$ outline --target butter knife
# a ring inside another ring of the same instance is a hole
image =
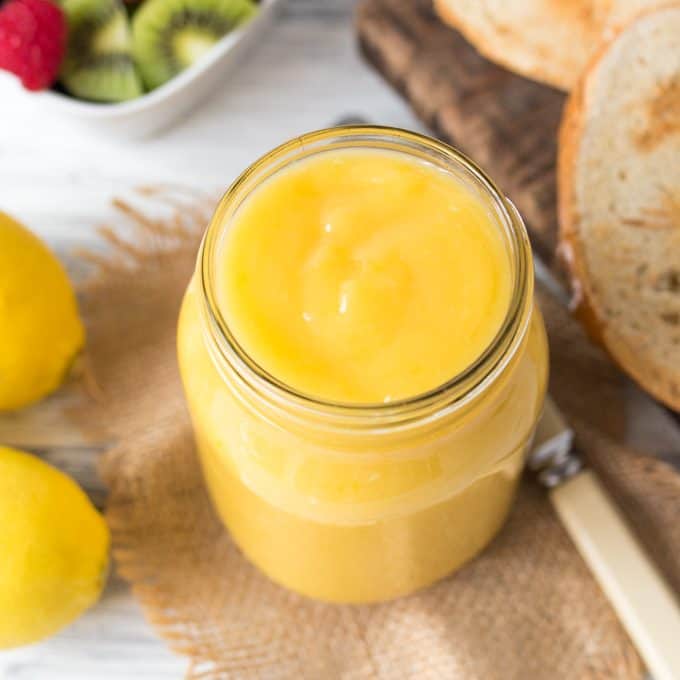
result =
[[[585,468],[573,445],[573,432],[552,399],[548,396],[528,461],[529,468],[535,471],[540,482],[546,487],[553,506],[567,532],[608,599],[655,680],[680,680],[680,606],[674,594],[631,531],[619,509],[594,472]]]

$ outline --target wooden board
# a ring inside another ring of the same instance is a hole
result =
[[[484,59],[457,32],[443,24],[434,13],[431,0],[361,0],[356,15],[356,25],[360,47],[368,60],[409,102],[417,114],[436,135],[458,147],[479,163],[515,203],[527,222],[534,247],[546,263],[556,268],[557,223],[555,174],[557,131],[565,97],[562,93],[518,76]]]
[[[360,0],[355,17],[359,45],[366,59],[409,103],[415,112],[436,136],[461,149],[481,165],[515,204],[525,219],[535,252],[566,285],[566,275],[557,258],[557,198],[556,181],[557,135],[566,97],[562,92],[519,76],[485,59],[458,32],[444,24],[433,11],[432,0]],[[680,415],[669,411],[679,423]]]

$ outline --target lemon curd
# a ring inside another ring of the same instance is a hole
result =
[[[195,275],[186,294],[179,325],[179,360],[203,468],[215,507],[244,554],[274,580],[304,594],[333,601],[360,602],[387,599],[413,591],[448,574],[482,549],[499,529],[508,511],[545,392],[548,353],[540,314],[533,306],[531,259],[524,228],[514,209],[472,163],[441,143],[410,133],[379,128],[349,128],[313,133],[277,149],[249,169],[226,193],[206,234]]]
[[[346,150],[319,154],[300,162],[258,187],[236,214],[221,250],[222,265],[216,273],[217,303],[239,343],[255,362],[281,381],[308,395],[338,402],[373,403],[408,398],[439,386],[471,364],[493,340],[508,309],[512,283],[510,263],[501,234],[485,201],[450,175],[398,153],[367,150]]]

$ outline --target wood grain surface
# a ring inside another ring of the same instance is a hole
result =
[[[518,208],[526,223],[535,252],[568,290],[567,275],[558,258],[557,188],[556,183],[557,135],[566,97],[562,92],[519,76],[485,59],[456,31],[443,23],[435,13],[430,0],[360,0],[355,17],[359,45],[365,57],[386,80],[408,101],[414,111],[436,136],[460,148],[483,167]],[[672,417],[680,424],[680,414],[669,410]]]

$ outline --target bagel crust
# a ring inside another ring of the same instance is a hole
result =
[[[558,184],[560,235],[559,251],[573,282],[575,313],[591,334],[635,381],[670,408],[680,412],[680,2],[642,15],[618,32],[593,58],[565,106],[559,137]]]
[[[609,36],[616,28],[642,12],[668,4],[668,0],[434,0],[435,9],[443,21],[460,31],[484,56],[514,72],[565,91],[571,90],[575,85],[586,64],[601,42]]]

